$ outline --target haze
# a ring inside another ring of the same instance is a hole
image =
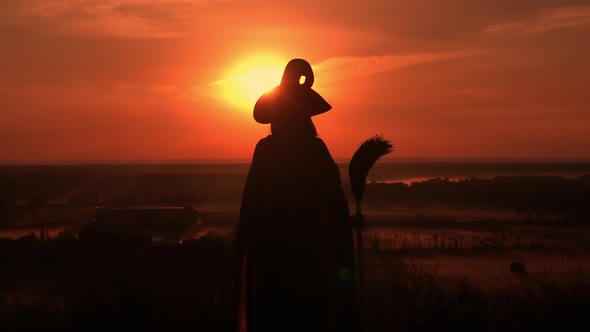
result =
[[[283,67],[290,58],[301,57],[311,62],[317,76],[314,88],[330,102],[334,109],[313,119],[335,158],[349,158],[361,140],[378,132],[396,144],[395,158],[414,157],[446,158],[531,157],[587,158],[590,145],[590,93],[590,6],[587,1],[514,0],[342,1],[236,1],[130,0],[92,1],[4,0],[0,9],[0,162],[204,159],[250,159],[256,141],[270,132],[268,126],[257,124],[252,117],[252,104],[230,102],[233,90],[219,91],[219,84],[233,68],[242,68],[252,60],[269,59]]]

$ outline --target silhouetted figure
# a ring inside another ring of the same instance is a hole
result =
[[[280,85],[259,99],[254,109],[254,117],[258,123],[270,123],[272,134],[260,140],[256,146],[243,196],[237,240],[238,259],[236,285],[237,304],[236,321],[238,331],[358,331],[360,324],[355,296],[353,248],[348,204],[341,187],[339,171],[323,141],[318,136],[311,117],[327,111],[332,107],[311,88],[314,78],[311,66],[305,60],[293,59],[287,65]],[[306,80],[300,83],[302,75]]]

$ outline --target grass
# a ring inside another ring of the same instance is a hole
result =
[[[0,243],[0,254],[4,264],[0,268],[0,331],[57,329],[63,331],[125,331],[132,330],[163,331],[230,331],[232,289],[232,251],[228,242],[211,235],[180,244],[142,247],[111,246],[90,248],[73,239]],[[508,283],[492,284],[482,279],[451,276],[421,263],[420,252],[441,253],[441,248],[421,250],[382,250],[378,248],[367,248],[366,273],[367,314],[366,321],[367,331],[526,331],[573,330],[575,325],[587,323],[586,309],[590,306],[590,282],[583,270],[572,267],[558,278],[555,263],[541,260],[535,268],[539,273],[526,273],[522,275],[509,275]],[[485,253],[491,257],[503,253],[506,249],[491,249]],[[481,251],[453,250],[463,255],[472,256]],[[441,264],[454,262],[442,259]]]
[[[418,265],[399,262],[372,266],[368,273],[370,277],[367,281],[368,307],[369,315],[367,321],[368,331],[431,331],[436,330],[469,331],[523,331],[568,330],[586,322],[584,311],[590,303],[590,283],[583,273],[572,273],[567,280],[561,280],[515,275],[511,283],[492,286],[465,278],[449,278],[438,275],[436,271],[426,271]]]

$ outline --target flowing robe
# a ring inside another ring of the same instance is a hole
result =
[[[354,259],[349,209],[341,185],[339,170],[323,141],[317,137],[297,138],[281,138],[270,135],[257,143],[243,195],[236,245],[236,330],[241,332],[282,331],[357,331],[359,326],[358,307],[355,300]]]

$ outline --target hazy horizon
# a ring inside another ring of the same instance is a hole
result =
[[[193,164],[197,165],[202,164],[250,164],[251,160],[247,158],[220,158],[216,159],[170,159],[152,160],[148,159],[128,160],[28,160],[20,161],[0,160],[0,166],[42,166],[47,165],[49,166],[70,165],[172,165]],[[385,157],[379,160],[379,164],[400,163],[437,163],[441,162],[456,163],[563,163],[575,163],[590,164],[590,157],[571,158],[563,157],[531,157],[527,158],[507,157],[474,157],[462,158],[458,157],[452,158],[420,157],[403,157],[399,158],[391,157]],[[339,164],[349,163],[350,158],[334,158],[335,162]]]

